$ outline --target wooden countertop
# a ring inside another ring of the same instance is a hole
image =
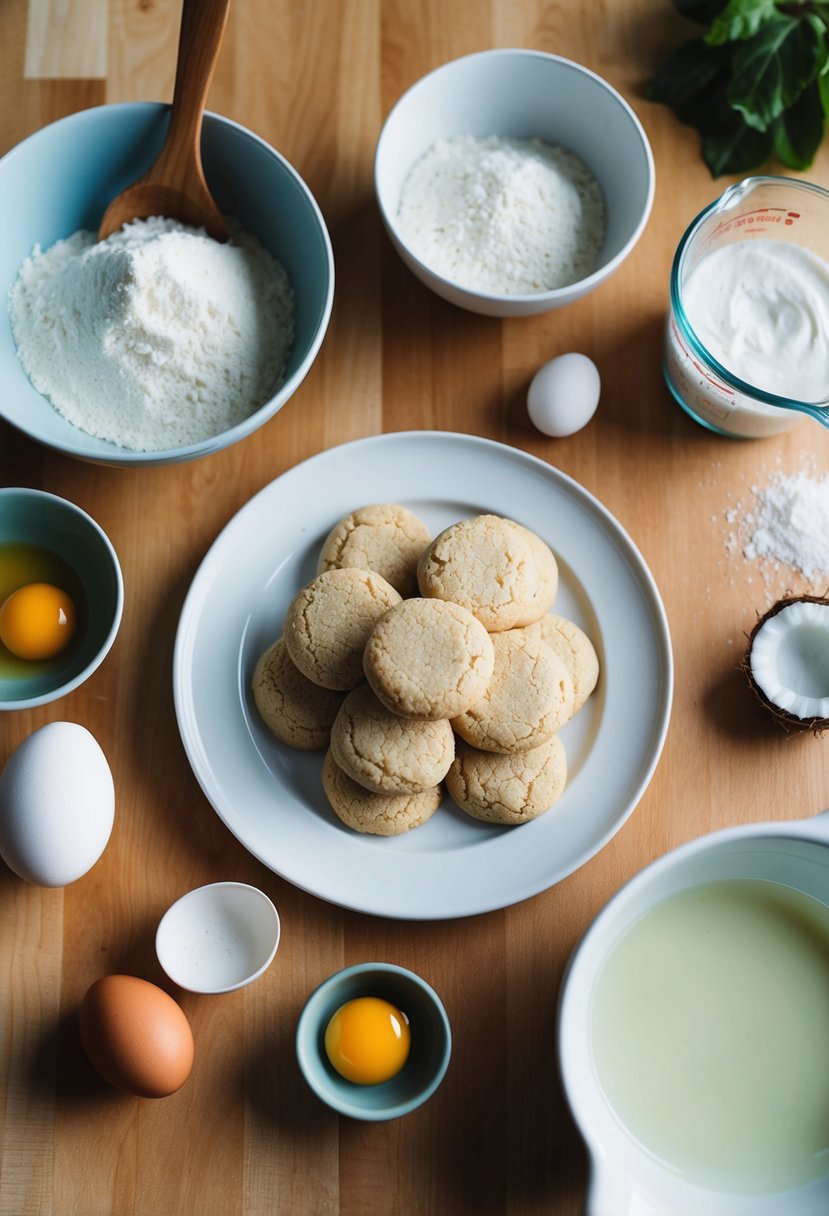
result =
[[[260,133],[298,167],[321,204],[335,245],[338,279],[332,323],[320,356],[296,396],[263,430],[233,448],[199,462],[143,471],[101,469],[56,456],[0,423],[1,483],[45,488],[79,503],[104,526],[120,555],[127,590],[123,627],[108,659],[80,690],[52,706],[0,716],[0,763],[29,732],[52,719],[74,719],[93,731],[111,762],[117,789],[116,827],[104,856],[87,876],[63,890],[35,889],[0,867],[2,1074],[5,1090],[0,1211],[5,1216],[212,1216],[507,1215],[575,1216],[583,1202],[587,1161],[556,1077],[554,1015],[564,962],[588,922],[627,878],[672,846],[725,825],[807,816],[829,806],[829,751],[824,740],[780,734],[755,705],[736,667],[755,617],[788,587],[808,586],[795,571],[762,571],[734,542],[760,488],[778,471],[827,470],[829,433],[809,420],[783,438],[733,442],[704,432],[673,403],[660,374],[660,352],[672,253],[685,226],[728,182],[712,181],[699,157],[696,135],[643,97],[642,84],[667,50],[689,31],[666,0],[608,0],[604,5],[511,0],[446,5],[428,0],[237,0],[208,104]],[[597,856],[555,888],[506,910],[446,923],[400,923],[340,910],[293,887],[256,862],[224,827],[201,793],[178,739],[171,694],[171,651],[182,600],[203,555],[224,524],[254,493],[300,460],[348,439],[411,427],[468,432],[517,446],[560,468],[597,496],[632,534],[661,589],[672,631],[677,672],[672,723],[657,774],[630,820]],[[525,46],[570,56],[603,74],[630,100],[650,136],[657,166],[656,201],[646,232],[628,263],[600,290],[560,313],[504,323],[455,310],[427,292],[399,263],[382,231],[372,196],[372,155],[382,120],[400,93],[425,71],[450,58],[490,46]],[[194,1030],[198,1060],[189,1083],[172,1098],[156,1102],[117,1095],[95,1079],[78,1046],[76,1010],[87,985],[104,972],[127,971],[164,983],[152,946],[159,915],[184,890],[223,877],[252,882],[271,894],[282,913],[283,943],[268,974],[247,990],[219,998],[181,997]],[[343,965],[377,957],[422,973],[442,996],[454,1029],[454,1055],[445,1083],[429,1104],[399,1122],[365,1125],[338,1119],[309,1093],[294,1062],[293,1033],[303,1001],[320,980]],[[178,23],[175,0],[6,0],[0,9],[0,152],[64,113],[103,102],[171,97]],[[539,363],[573,348],[591,355],[602,373],[603,395],[596,417],[583,432],[558,442],[539,435],[526,421],[525,390]],[[825,145],[809,178],[829,187],[829,150]]]

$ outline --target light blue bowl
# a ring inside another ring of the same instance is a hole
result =
[[[424,1103],[438,1088],[447,1070],[451,1053],[451,1031],[444,1007],[434,990],[416,974],[394,964],[374,962],[355,965],[332,975],[319,986],[308,1000],[299,1019],[296,1036],[297,1056],[302,1073],[311,1088],[323,1102],[340,1113],[364,1121],[390,1120],[411,1112]],[[330,1018],[346,1002],[361,996],[375,996],[389,1001],[406,1014],[410,1024],[411,1044],[408,1060],[398,1075],[380,1085],[364,1086],[347,1081],[332,1067],[325,1052],[324,1035]]]
[[[78,614],[75,634],[64,652],[50,662],[27,664],[21,660],[14,664],[17,674],[0,677],[0,710],[14,710],[34,707],[58,699],[78,687],[98,668],[114,642],[121,621],[124,595],[122,574],[116,553],[107,536],[92,517],[69,501],[39,490],[20,488],[2,488],[0,492],[0,545],[21,544],[48,550],[67,566],[72,576],[72,586],[64,587],[74,602]]]
[[[243,422],[203,442],[156,453],[133,452],[88,435],[69,423],[32,387],[17,357],[6,305],[0,317],[0,416],[34,439],[70,456],[115,466],[154,465],[184,461],[214,453],[248,436],[275,414],[296,391],[315,359],[327,329],[333,301],[334,267],[330,238],[318,205],[303,180],[280,154],[250,131],[228,119],[207,112],[203,124],[202,153],[205,176],[219,206],[259,239],[287,270],[296,295],[296,336],[282,385],[273,397]],[[0,292],[5,301],[21,264],[37,243],[44,249],[80,229],[96,230],[108,201],[152,164],[162,145],[169,121],[169,106],[156,103],[124,103],[79,111],[36,132],[0,159]]]

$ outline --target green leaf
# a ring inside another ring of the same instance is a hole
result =
[[[738,44],[733,57],[733,77],[729,91],[729,101],[732,107],[741,113],[746,124],[761,132],[766,131],[772,121],[793,104],[823,66],[826,50],[822,21],[809,15],[802,18],[779,15],[766,23],[752,38]]]
[[[727,0],[675,0],[675,7],[682,16],[701,25],[708,26],[712,21],[726,5]]]
[[[728,127],[724,126],[716,133],[703,139],[702,150],[703,158],[715,178],[725,174],[740,174],[756,169],[768,159],[772,150],[772,138],[770,132],[760,132],[746,125],[737,112],[731,111],[732,121]]]
[[[681,43],[669,53],[645,88],[649,99],[674,107],[687,103],[703,94],[712,84],[717,76],[730,63],[730,53],[723,48],[708,48],[700,36]]]
[[[801,94],[794,106],[774,120],[770,129],[775,154],[782,164],[791,169],[801,171],[809,168],[822,141],[825,130],[825,116],[817,80]]]
[[[745,173],[766,163],[773,151],[784,166],[798,171],[809,167],[824,136],[829,109],[829,0],[674,0],[678,11],[688,18],[710,26],[707,32],[686,41],[669,53],[645,88],[648,98],[669,105],[680,121],[695,128],[702,138],[702,155],[713,176]]]
[[[705,38],[706,45],[717,46],[725,43],[744,40],[754,36],[763,25],[779,14],[774,0],[729,0],[722,12],[715,17]]]
[[[719,132],[732,129],[737,119],[742,123],[738,115],[730,106],[727,99],[728,83],[728,73],[721,73],[704,93],[690,102],[673,106],[674,112],[681,122],[692,127],[703,137],[716,136]]]

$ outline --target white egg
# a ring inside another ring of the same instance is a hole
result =
[[[591,359],[581,353],[568,353],[557,357],[542,366],[533,378],[528,391],[527,406],[530,419],[539,430],[552,437],[563,437],[575,433],[587,424],[597,409],[600,392],[600,379],[598,371]]]
[[[40,886],[61,887],[78,879],[95,864],[109,841],[114,819],[114,787],[111,771],[100,745],[85,727],[69,722],[53,722],[32,733],[11,754],[0,776],[0,854],[8,866],[25,880]]]

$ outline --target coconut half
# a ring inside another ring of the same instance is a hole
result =
[[[747,654],[742,665],[752,687],[762,704],[789,730],[810,730],[820,733],[829,727],[829,599],[804,595],[781,599],[757,622],[750,636]]]

